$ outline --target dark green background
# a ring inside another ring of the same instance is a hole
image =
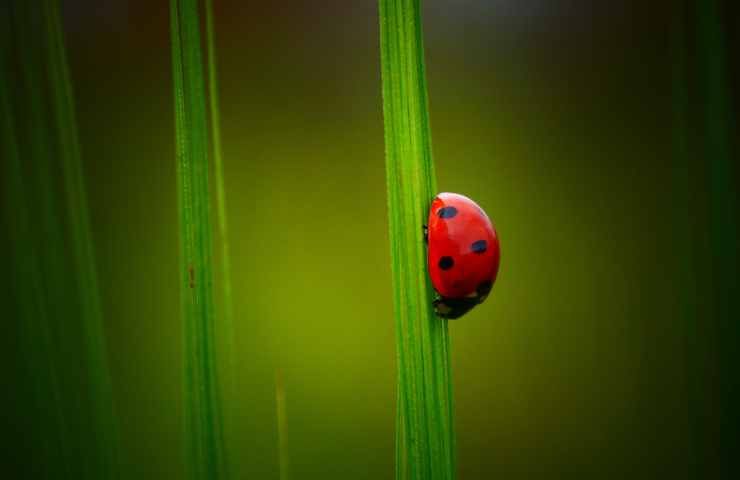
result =
[[[737,433],[738,369],[736,191],[737,19],[722,3],[714,26],[701,27],[698,4],[673,2],[502,1],[425,1],[424,22],[433,142],[439,189],[472,196],[491,216],[501,237],[502,269],[488,302],[451,325],[459,478],[713,478],[730,474]],[[395,355],[388,244],[377,18],[375,2],[215,2],[227,197],[235,298],[238,389],[228,433],[242,478],[278,478],[274,378],[279,369],[285,378],[292,478],[392,478],[394,461]],[[177,217],[168,2],[63,1],[67,40],[85,166],[125,478],[177,478],[183,475],[181,398],[182,346],[178,296]],[[23,396],[13,395],[18,359],[8,362],[4,424],[6,450],[22,470],[35,460],[24,445],[31,421],[22,417]],[[724,182],[713,181],[713,165],[724,158],[731,168]],[[14,356],[14,321],[10,317],[3,340]],[[703,44],[710,32],[723,32],[719,44]],[[689,147],[683,154],[675,148],[682,138]],[[715,64],[725,65],[714,82]],[[675,35],[683,23],[684,42]]]

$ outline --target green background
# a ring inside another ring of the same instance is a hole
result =
[[[487,302],[451,325],[459,478],[713,478],[728,473],[736,440],[737,360],[737,244],[721,240],[736,237],[736,193],[725,189],[720,205],[731,213],[718,222],[713,164],[720,156],[735,164],[733,112],[737,112],[737,20],[722,3],[717,23],[723,49],[702,50],[702,32],[693,2],[682,17],[676,2],[496,1],[434,1],[425,1],[424,20],[433,145],[440,191],[460,192],[476,200],[492,218],[501,238],[502,260],[498,280]],[[395,355],[388,244],[377,12],[375,2],[214,2],[235,309],[236,395],[228,400],[230,454],[241,478],[278,478],[275,377],[280,370],[285,381],[291,478],[392,478],[394,461]],[[123,478],[179,478],[185,474],[182,453],[182,352],[178,294],[178,239],[168,2],[63,1],[68,53],[75,93],[120,439]],[[13,394],[21,360],[14,356],[6,365],[5,451],[21,471],[36,461],[25,444],[32,421],[22,417],[24,396]],[[686,91],[685,130],[677,127],[676,61],[683,51]],[[4,340],[8,354],[16,355],[12,309]],[[724,128],[727,150],[718,154],[711,133]],[[712,84],[710,59],[728,66]],[[685,42],[676,44],[675,29],[685,19]],[[676,154],[677,138],[690,145],[687,155]],[[731,168],[727,184],[736,186],[739,173]],[[708,101],[720,88],[720,104]]]

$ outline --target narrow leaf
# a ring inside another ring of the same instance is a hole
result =
[[[119,474],[118,453],[118,430],[111,381],[108,368],[107,352],[93,241],[91,234],[89,213],[82,160],[77,128],[73,91],[68,66],[59,5],[56,0],[46,0],[42,8],[46,29],[46,61],[49,80],[53,130],[56,136],[63,180],[65,200],[65,213],[68,218],[72,253],[73,277],[79,297],[80,315],[82,326],[82,346],[84,350],[89,381],[93,437],[90,441],[90,447],[94,453],[91,476],[97,478],[117,478]]]
[[[197,0],[171,0],[171,31],[175,111],[175,119],[180,237],[180,269],[181,303],[183,323],[185,380],[184,384],[186,456],[188,476],[197,479],[208,478],[215,479],[228,477],[224,448],[222,411],[215,351],[215,316],[212,224],[210,211],[208,126],[198,4]]]
[[[455,443],[453,427],[453,407],[447,322],[435,316],[432,309],[433,292],[426,269],[426,260],[422,229],[436,186],[432,156],[419,0],[379,0],[381,61],[390,239],[397,345],[398,390],[396,456],[396,479],[450,479],[455,477]]]

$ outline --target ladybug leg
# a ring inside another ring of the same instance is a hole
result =
[[[428,244],[428,229],[427,225],[422,225],[423,229],[423,236],[425,244],[429,245]]]

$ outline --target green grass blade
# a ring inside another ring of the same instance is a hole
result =
[[[118,455],[117,424],[111,382],[108,369],[107,352],[96,270],[94,249],[92,240],[80,148],[76,123],[73,91],[67,64],[64,38],[58,2],[52,0],[46,0],[43,5],[43,14],[47,33],[46,58],[50,89],[53,126],[59,147],[58,154],[61,165],[64,186],[66,214],[68,218],[70,229],[74,278],[79,296],[80,315],[83,332],[82,344],[84,349],[89,383],[93,438],[91,442],[95,455],[91,475],[96,478],[117,478],[119,473]]]
[[[218,227],[222,245],[221,263],[223,298],[223,322],[224,328],[229,334],[233,332],[233,307],[231,281],[230,252],[228,237],[228,227],[226,213],[226,203],[223,161],[220,127],[219,99],[213,19],[213,11],[212,0],[206,0],[206,21],[208,60],[208,77],[210,117],[211,121],[211,136],[213,148]],[[232,371],[234,361],[233,357],[234,351],[233,346],[229,344],[230,348],[228,360]],[[233,341],[233,336],[229,335],[228,339]]]
[[[450,479],[455,477],[455,442],[453,424],[453,406],[447,321],[437,318],[432,311],[433,290],[427,274],[422,229],[436,186],[431,145],[419,0],[379,0],[381,61],[390,239],[397,343],[398,389],[396,456],[396,479]]]
[[[171,30],[175,110],[176,146],[180,227],[180,244],[181,304],[184,328],[186,456],[189,478],[227,478],[223,434],[223,425],[215,351],[212,225],[210,215],[208,133],[205,84],[202,60],[198,6],[197,0],[171,0]]]
[[[733,131],[732,90],[728,82],[730,69],[726,46],[729,36],[726,31],[727,19],[723,14],[723,3],[716,0],[704,0],[695,3],[695,13],[697,36],[697,53],[701,60],[699,82],[701,105],[700,115],[703,119],[700,150],[708,169],[709,193],[708,218],[709,238],[712,255],[710,262],[711,273],[712,305],[717,338],[716,352],[720,370],[718,385],[721,399],[718,411],[718,419],[722,426],[740,424],[740,412],[737,407],[740,400],[740,377],[735,373],[740,357],[737,346],[740,339],[740,329],[737,297],[740,292],[738,245],[738,209],[737,161],[735,157],[737,135]],[[740,440],[740,431],[736,428],[720,428],[719,444],[721,457],[725,471],[733,471],[736,461],[736,446]]]
[[[696,175],[692,170],[692,160],[688,143],[689,137],[689,96],[687,80],[686,37],[685,27],[686,17],[683,2],[679,2],[673,12],[671,37],[672,67],[671,73],[672,85],[672,167],[672,177],[674,188],[674,225],[677,230],[684,229],[684,234],[675,238],[675,244],[683,253],[677,260],[677,274],[675,278],[679,297],[678,301],[681,308],[681,318],[684,331],[684,362],[687,402],[689,436],[688,440],[692,446],[687,451],[688,478],[699,478],[706,467],[701,465],[700,444],[701,418],[694,412],[701,403],[702,393],[700,345],[698,341],[701,336],[697,314],[697,287],[695,279],[699,278],[694,251],[696,240],[696,235],[693,228],[685,228],[688,215],[692,215],[696,208],[692,196],[692,176]]]
[[[21,40],[11,41],[11,31],[20,37],[18,25],[11,26],[10,14],[3,14],[0,20],[0,149],[2,164],[5,217],[12,248],[9,272],[11,276],[19,323],[19,339],[25,367],[24,376],[30,383],[33,397],[31,403],[33,418],[38,429],[30,434],[41,449],[42,460],[38,474],[44,471],[44,476],[69,475],[68,456],[64,435],[67,423],[60,399],[61,393],[57,363],[54,358],[53,337],[48,306],[44,301],[44,274],[32,226],[34,219],[29,199],[28,181],[25,177],[21,163],[21,156],[11,97],[15,84],[10,78],[11,67],[9,47],[13,44],[23,44]],[[20,65],[25,69],[31,61],[25,51]],[[22,94],[20,102],[25,107],[34,99]],[[46,138],[37,138],[44,144]]]
[[[222,300],[222,306],[220,310],[221,324],[221,331],[224,339],[223,346],[226,350],[223,356],[225,363],[227,406],[233,405],[236,385],[236,377],[231,274],[230,251],[226,210],[226,199],[220,124],[218,79],[212,0],[205,0],[206,17],[208,86],[209,103],[211,126],[211,135],[214,164],[214,182],[216,193],[218,236],[221,241],[220,264]],[[228,417],[232,422],[234,418],[231,408],[227,408]]]
[[[282,371],[277,368],[275,372],[276,406],[278,443],[279,480],[288,480],[290,477],[288,446],[288,426],[286,400],[285,386]]]

